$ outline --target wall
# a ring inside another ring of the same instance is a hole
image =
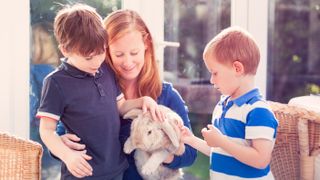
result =
[[[8,1],[3,1],[0,13],[1,30],[0,37],[1,66],[0,75],[1,79],[0,98],[0,132],[6,131],[12,134],[27,138],[29,137],[29,88],[29,32],[29,1],[13,0]]]

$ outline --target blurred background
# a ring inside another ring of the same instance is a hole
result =
[[[259,0],[259,2],[252,0],[154,0],[150,2],[146,0],[32,0],[21,4],[20,9],[13,10],[16,6],[9,3],[1,15],[6,30],[1,35],[2,45],[1,50],[5,55],[3,61],[8,61],[3,67],[1,77],[6,88],[1,88],[2,112],[0,123],[1,130],[9,131],[42,143],[38,134],[39,122],[34,116],[38,107],[43,78],[59,65],[61,54],[57,48],[57,44],[54,38],[52,24],[56,13],[62,4],[85,3],[96,8],[99,14],[104,18],[112,11],[123,8],[134,9],[140,13],[150,28],[156,42],[156,48],[159,66],[164,80],[171,82],[184,98],[189,109],[189,115],[193,131],[197,136],[201,137],[200,130],[207,124],[211,122],[211,113],[220,95],[209,83],[209,75],[202,60],[202,52],[207,42],[223,29],[232,25],[237,25],[246,28],[256,39],[261,51],[261,63],[258,70],[257,83],[263,94],[269,100],[287,103],[292,97],[320,93],[320,0]],[[196,162],[191,166],[185,169],[185,179],[209,179],[209,158],[199,153]],[[45,150],[42,161],[42,179],[59,179],[60,163],[50,157],[44,145]],[[11,16],[15,13],[21,15]],[[14,32],[9,28],[15,28]]]

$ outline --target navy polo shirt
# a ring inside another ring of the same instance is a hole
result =
[[[117,85],[114,74],[110,67],[105,63],[102,64],[95,76],[82,71],[72,66],[64,61],[57,70],[47,76],[44,81],[40,106],[38,110],[37,116],[42,117],[48,117],[53,119],[60,120],[64,123],[68,132],[76,135],[82,139],[80,143],[86,145],[87,154],[93,157],[88,163],[93,167],[93,176],[85,178],[88,179],[111,179],[123,171],[128,166],[120,145],[119,138],[120,123],[119,114],[117,107],[117,100],[121,99],[123,95],[120,91]],[[63,162],[61,173],[61,179],[76,179],[67,169]]]

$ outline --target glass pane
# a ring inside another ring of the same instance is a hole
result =
[[[165,34],[164,41],[180,42],[180,48],[166,47],[164,55],[164,79],[173,83],[175,87],[180,93],[186,102],[190,111],[189,116],[194,133],[201,138],[200,130],[211,122],[211,115],[213,108],[220,96],[218,92],[211,87],[209,81],[210,76],[203,62],[202,55],[205,45],[217,34],[223,29],[230,26],[230,13],[231,1],[215,0],[165,0],[165,23],[164,28]],[[202,179],[209,179],[209,158],[199,153],[195,164],[185,170],[186,177],[191,176]]]
[[[58,66],[60,62],[61,54],[57,48],[57,44],[53,35],[53,21],[57,11],[59,10],[62,4],[72,4],[78,2],[84,3],[96,8],[98,12],[103,18],[112,11],[121,8],[121,0],[85,0],[81,1],[73,0],[57,0],[53,1],[49,0],[30,0],[31,24],[31,33],[30,72],[30,138],[41,143],[44,148],[44,152],[42,162],[42,179],[60,179],[60,162],[50,157],[48,151],[42,142],[39,135],[39,119],[35,118],[36,111],[39,105],[39,101],[41,92],[43,78],[49,73],[54,70],[54,68]]]
[[[175,80],[183,78],[197,81],[201,79],[204,80],[209,80],[209,74],[206,70],[203,62],[202,61],[202,52],[207,42],[223,29],[230,26],[230,1],[224,1],[220,0],[216,1],[202,0],[165,0],[165,40],[168,41],[180,42],[180,48],[166,48],[165,53],[164,70],[166,74],[165,78]],[[171,77],[168,73],[172,73]]]
[[[319,0],[280,0],[278,1],[269,1],[270,5],[269,12],[269,22],[268,57],[269,61],[268,68],[268,83],[267,85],[268,99],[287,103],[292,97],[320,93],[320,56],[319,52],[320,46],[320,7]]]

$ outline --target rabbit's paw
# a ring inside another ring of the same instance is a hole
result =
[[[130,154],[135,148],[132,144],[131,139],[132,138],[128,138],[124,145],[123,149],[126,154]]]
[[[131,148],[127,147],[129,146],[124,146],[124,148],[123,149],[126,154],[129,154],[131,152]]]
[[[157,168],[157,166],[156,166],[152,164],[152,165],[147,166],[149,165],[144,165],[142,168],[142,173],[146,175],[150,175],[154,173],[155,173],[155,172]]]

